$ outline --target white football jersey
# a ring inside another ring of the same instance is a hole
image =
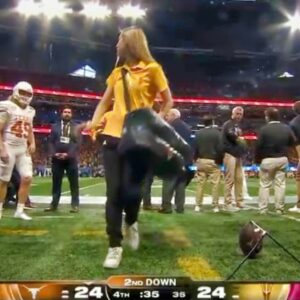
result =
[[[27,143],[30,127],[32,127],[33,119],[35,115],[35,109],[28,105],[25,109],[23,109],[13,102],[9,100],[6,101],[0,101],[0,121],[5,123],[6,125],[4,129],[4,140],[7,144],[15,146],[22,145],[27,146]]]

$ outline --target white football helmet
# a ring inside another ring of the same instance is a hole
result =
[[[21,105],[25,106],[29,105],[32,100],[33,96],[33,89],[30,83],[24,81],[20,81],[22,82],[19,82],[14,86],[12,95],[14,99],[16,99]]]

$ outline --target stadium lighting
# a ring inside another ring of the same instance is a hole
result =
[[[96,3],[98,2],[87,2],[89,3],[85,3],[84,6],[83,10],[81,12],[89,18],[98,19],[104,19],[108,17],[112,14],[112,10],[107,7],[109,6],[104,5],[100,5]]]
[[[288,72],[285,72],[277,77],[282,78],[293,78],[294,76],[294,75]]]
[[[294,16],[288,16],[289,20],[286,24],[286,25],[290,27],[292,32],[297,31],[295,30],[300,30],[300,12],[296,12]]]
[[[146,10],[141,8],[138,5],[134,6],[130,5],[132,4],[127,4],[120,7],[117,12],[118,15],[124,18],[130,18],[134,19],[143,18],[146,14]]]
[[[24,15],[27,17],[31,16],[32,15],[38,15],[42,13],[42,8],[41,3],[37,3],[33,1],[35,0],[21,0],[17,6],[15,10],[19,13]]]
[[[68,12],[71,12],[71,9],[67,9],[65,3],[61,2],[58,0],[42,0],[41,3],[42,12],[46,17],[50,18],[57,17],[61,17]]]
[[[59,17],[63,16],[66,12],[71,12],[71,9],[66,8],[66,4],[57,0],[41,0],[40,2],[36,2],[33,0],[21,0],[16,8],[17,12],[26,16],[27,17],[35,15],[40,15],[42,14],[48,18]]]

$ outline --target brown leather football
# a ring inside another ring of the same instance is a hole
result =
[[[253,222],[250,222],[245,225],[244,225],[240,231],[239,238],[239,245],[242,251],[245,256],[248,255],[251,250],[255,247],[254,251],[250,254],[249,258],[255,258],[258,253],[262,250],[263,244],[262,236],[264,236],[265,232],[264,230],[263,230]],[[261,239],[259,243],[257,242]]]

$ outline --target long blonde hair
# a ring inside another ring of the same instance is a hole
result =
[[[155,62],[155,60],[152,56],[149,49],[147,39],[142,29],[141,29],[137,27],[128,27],[124,29],[123,29],[120,34],[124,40],[126,44],[127,50],[129,51],[129,55],[139,61],[142,61],[146,63]]]

